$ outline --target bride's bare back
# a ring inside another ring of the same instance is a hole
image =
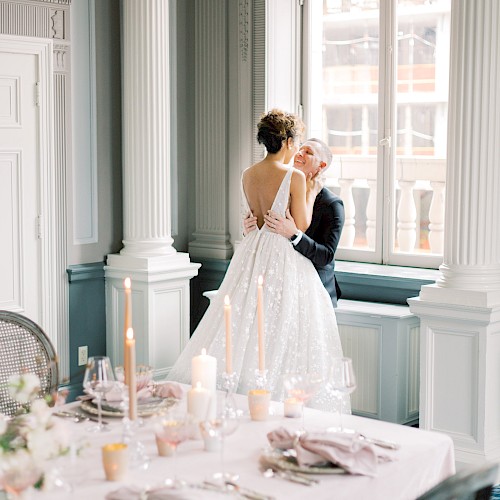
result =
[[[264,216],[271,208],[283,180],[288,170],[282,163],[266,159],[246,169],[243,174],[243,186],[251,212],[257,217],[257,224],[260,229],[264,224]],[[298,228],[305,231],[309,224],[306,207],[306,190],[305,177],[303,173],[294,169],[291,179],[289,208]]]

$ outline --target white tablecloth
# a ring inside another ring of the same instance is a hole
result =
[[[224,454],[226,469],[239,474],[239,484],[273,496],[277,499],[291,500],[312,497],[316,500],[324,499],[347,500],[395,500],[413,499],[455,472],[453,442],[447,435],[355,416],[344,416],[343,422],[346,427],[355,428],[367,436],[394,441],[401,445],[400,449],[393,452],[395,461],[379,465],[378,476],[374,478],[344,474],[315,476],[321,483],[312,487],[294,484],[279,478],[265,478],[259,470],[258,462],[261,450],[268,445],[266,433],[281,426],[296,430],[301,426],[301,420],[282,417],[284,406],[280,403],[272,403],[273,414],[266,422],[255,422],[244,416],[236,432],[227,438]],[[148,470],[131,470],[125,482],[105,482],[101,459],[101,445],[119,441],[121,437],[121,419],[109,419],[111,432],[96,434],[86,432],[87,423],[70,423],[74,438],[88,444],[81,457],[72,463],[69,458],[59,460],[63,465],[64,472],[69,478],[77,476],[80,480],[72,494],[57,490],[31,495],[37,499],[51,499],[92,500],[103,499],[107,493],[125,485],[152,486],[161,484],[162,479],[172,474],[172,457],[158,457],[151,422],[146,419],[145,425],[138,434],[152,460]],[[178,450],[176,469],[179,477],[194,482],[201,481],[220,469],[220,453],[203,451],[203,441],[192,440],[181,444]],[[336,424],[336,415],[306,408],[305,421],[307,429],[314,430]],[[201,490],[187,489],[180,498],[230,498],[230,496]],[[239,405],[246,407],[246,397],[237,396]]]

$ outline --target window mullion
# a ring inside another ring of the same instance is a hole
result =
[[[394,184],[394,166],[397,141],[395,128],[396,122],[396,82],[397,60],[396,23],[396,0],[380,0],[380,35],[379,58],[379,102],[377,175],[380,193],[378,197],[378,212],[380,216],[381,224],[377,224],[377,248],[381,248],[381,257],[384,264],[389,263],[390,252],[394,245],[395,195],[393,188]]]

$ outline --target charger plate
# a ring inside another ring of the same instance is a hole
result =
[[[315,466],[299,466],[295,457],[287,455],[285,450],[272,449],[274,450],[267,450],[261,455],[260,459],[261,465],[285,471],[297,472],[304,474],[346,474],[347,472],[343,469],[331,463]]]
[[[175,405],[178,401],[177,399],[169,397],[170,398],[149,398],[142,401],[138,401],[137,408],[137,413],[139,417],[148,417],[156,414],[160,411],[165,410]],[[120,402],[102,402],[102,416],[122,418],[125,416],[123,410],[119,406]],[[81,409],[86,412],[93,415],[98,415],[98,411],[97,404],[90,400],[81,401]]]

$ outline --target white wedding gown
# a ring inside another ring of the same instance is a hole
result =
[[[267,374],[267,387],[272,393],[272,400],[281,401],[286,397],[283,387],[283,375],[287,373],[301,373],[314,372],[326,377],[333,357],[343,356],[335,314],[330,297],[323,286],[313,264],[296,250],[288,239],[272,232],[265,225],[259,230],[254,230],[246,236],[236,250],[221,286],[188,343],[168,375],[168,379],[191,384],[191,359],[206,348],[208,354],[217,358],[217,388],[221,388],[221,376],[225,369],[225,339],[224,296],[229,295],[232,311],[233,369],[238,375],[237,392],[246,394],[249,389],[255,388],[255,373],[258,365],[257,302],[257,281],[260,274],[264,277],[264,311],[265,355]],[[271,209],[284,216],[288,204],[292,167],[283,179]],[[308,405],[331,411],[334,404],[330,395],[323,388]],[[349,400],[344,401],[344,411],[350,411]]]

